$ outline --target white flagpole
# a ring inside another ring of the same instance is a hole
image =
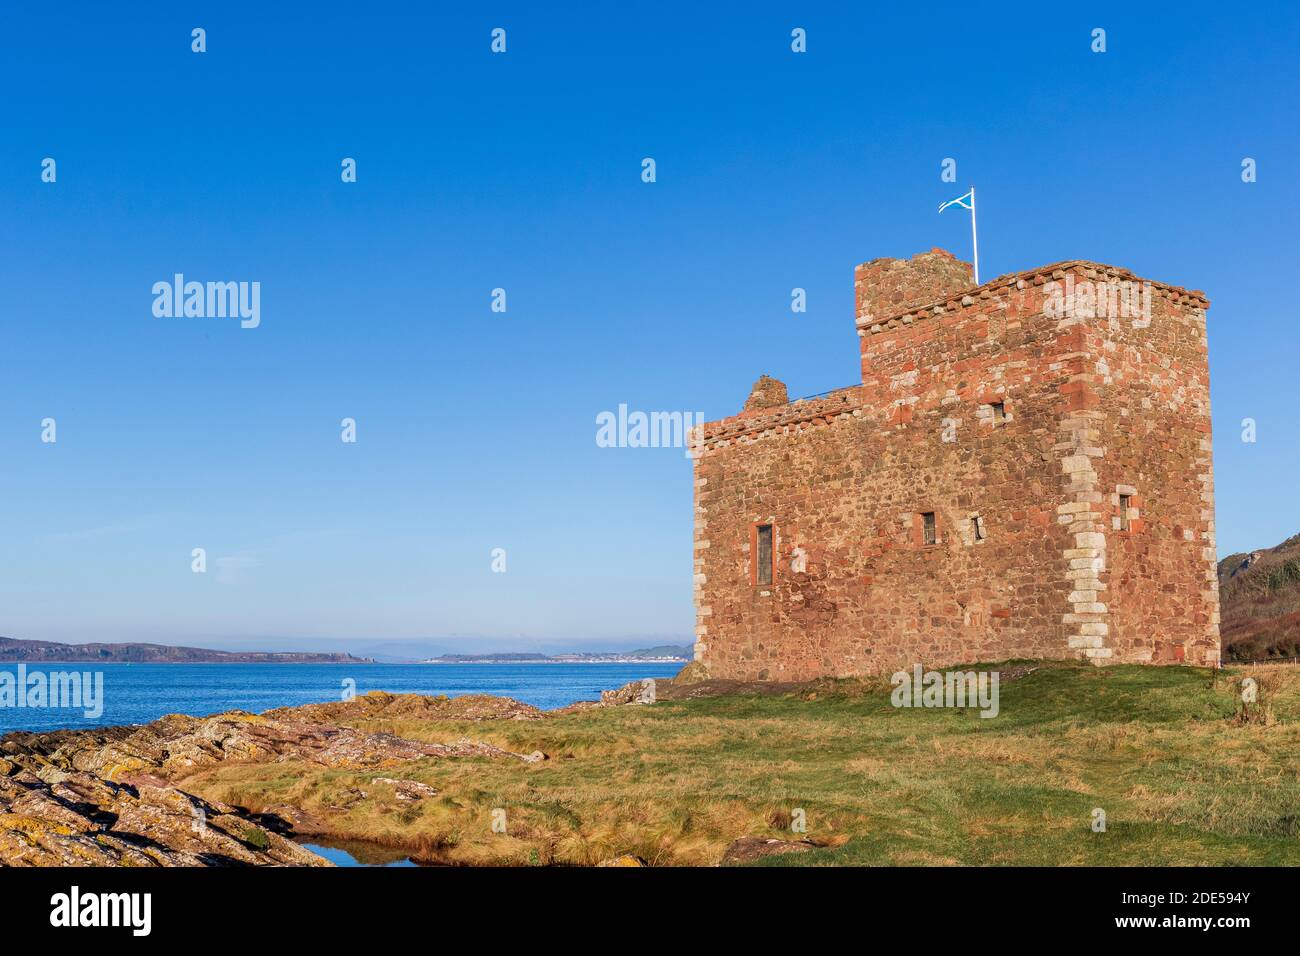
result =
[[[976,206],[975,187],[972,185],[970,193],[971,205],[971,213],[974,268],[974,278],[976,285],[980,285],[979,272],[978,246],[976,226]]]

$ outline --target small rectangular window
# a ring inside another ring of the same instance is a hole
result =
[[[760,585],[771,585],[773,578],[773,527],[770,523],[757,526],[756,533],[756,583]]]
[[[935,545],[937,540],[936,533],[936,518],[935,513],[931,512],[921,514],[922,522],[922,540],[924,545]]]
[[[981,516],[974,516],[971,520],[973,538],[976,542],[985,539],[985,534],[983,522]]]
[[[1130,514],[1131,496],[1127,494],[1119,494],[1119,509],[1120,531],[1130,531]]]
[[[991,404],[994,424],[1001,424],[1005,422],[1005,405],[1002,401]]]

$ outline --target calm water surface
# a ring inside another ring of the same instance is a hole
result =
[[[402,852],[375,844],[358,841],[335,840],[326,842],[321,838],[314,837],[300,842],[303,847],[341,867],[414,867],[418,865]]]

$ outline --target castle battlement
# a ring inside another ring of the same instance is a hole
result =
[[[1068,260],[1020,272],[1003,275],[980,285],[972,285],[924,304],[905,307],[876,318],[859,313],[856,324],[860,331],[875,334],[974,305],[976,299],[989,299],[1003,291],[1020,291],[1054,282],[1064,282],[1069,275],[1080,275],[1091,281],[1130,282],[1149,285],[1155,293],[1171,300],[1181,306],[1208,309],[1210,304],[1204,292],[1141,278],[1127,269],[1085,260]],[[855,280],[862,281],[862,271],[870,267],[869,263],[859,266]],[[948,254],[936,249],[933,253]]]

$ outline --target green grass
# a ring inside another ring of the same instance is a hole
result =
[[[207,797],[259,810],[277,803],[293,803],[327,822],[334,836],[375,840],[449,862],[484,864],[592,863],[628,852],[655,864],[714,864],[738,836],[806,837],[826,847],[767,859],[765,864],[1300,865],[1300,679],[1293,668],[1257,668],[1245,671],[1260,682],[1263,719],[1242,723],[1233,675],[1189,668],[1052,664],[1001,685],[1000,716],[982,720],[975,709],[894,709],[884,681],[844,682],[818,688],[815,697],[740,695],[599,709],[536,721],[483,722],[372,720],[356,725],[426,740],[483,739],[519,753],[542,749],[551,759],[531,766],[511,760],[427,760],[356,772],[294,764],[217,766],[186,781],[185,786]],[[438,798],[397,802],[390,787],[369,782],[373,776],[410,777],[440,789]],[[807,834],[790,833],[789,822],[796,807],[806,813]],[[491,832],[494,808],[506,810],[507,833]],[[1091,830],[1094,807],[1106,811],[1106,833]]]

